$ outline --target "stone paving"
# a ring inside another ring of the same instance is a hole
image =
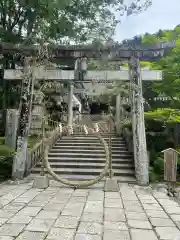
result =
[[[44,240],[42,239],[51,240],[180,240],[180,206],[164,194],[156,192],[152,192],[150,188],[144,188],[133,185],[121,184],[119,192],[104,192],[102,187],[98,188],[82,189],[75,190],[68,188],[64,188],[52,183],[48,189],[42,190],[32,188],[32,182],[27,181],[16,184],[7,183],[0,185],[0,240]]]

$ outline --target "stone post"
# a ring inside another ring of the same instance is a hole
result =
[[[70,83],[69,90],[68,105],[68,124],[70,127],[73,123],[73,93],[74,87],[73,83]]]
[[[31,106],[31,88],[28,86],[32,86],[32,73],[30,63],[30,58],[25,57],[24,62],[24,70],[23,75],[24,73],[22,84],[22,92],[20,104],[19,119],[19,124],[17,133],[18,135],[17,140],[17,144],[16,153],[14,154],[13,165],[12,178],[15,179],[23,179],[25,173],[27,162],[27,151],[28,145],[29,123],[29,118]]]
[[[16,147],[16,143],[17,131],[19,118],[19,114],[18,110],[14,109],[8,109],[7,111],[6,118],[6,122],[5,139],[5,144],[10,147],[15,149]]]
[[[121,131],[121,94],[120,93],[116,95],[116,128],[118,135]]]
[[[149,182],[149,166],[147,153],[146,138],[145,132],[144,113],[144,109],[142,91],[142,81],[140,67],[140,63],[138,58],[132,55],[129,65],[131,73],[131,81],[133,85],[134,83],[133,100],[132,98],[133,104],[133,133],[135,140],[134,140],[136,148],[135,151],[136,156],[135,158],[135,162],[136,176],[138,184],[143,185],[147,185]]]
[[[135,171],[136,173],[137,161],[137,146],[136,129],[136,120],[135,103],[135,92],[134,85],[135,85],[132,78],[133,76],[133,72],[131,71],[133,71],[131,66],[131,62],[129,62],[129,71],[130,87],[130,94],[129,98],[131,105],[131,115],[132,127],[133,143],[134,162],[135,164]]]
[[[39,91],[35,91],[34,94],[33,107],[32,112],[32,116],[30,128],[30,133],[32,134],[41,132],[42,128],[42,118],[45,114],[43,99],[44,99],[44,96],[43,92]]]

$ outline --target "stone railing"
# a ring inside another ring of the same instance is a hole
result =
[[[124,138],[129,152],[132,153],[134,152],[133,139],[132,133],[128,128],[124,128],[123,127],[122,132]]]
[[[33,149],[29,150],[28,149],[27,156],[27,161],[25,173],[26,176],[29,175],[29,174],[34,167],[36,166],[37,162],[41,161],[42,160],[43,150],[43,144],[42,140],[34,146]]]
[[[44,147],[46,143],[49,147],[50,148],[53,146],[57,139],[58,138],[61,136],[62,132],[62,126],[59,122],[59,126],[56,126],[53,130],[53,127],[51,127],[51,129],[46,130],[44,141],[42,138],[31,150],[28,150],[27,155],[27,162],[25,171],[25,175],[27,176],[40,160],[41,162],[44,155]],[[42,132],[42,129],[41,130]]]
[[[105,133],[109,132],[110,128],[109,130],[109,122],[105,120],[106,121],[101,121],[97,123],[99,132],[101,133]]]

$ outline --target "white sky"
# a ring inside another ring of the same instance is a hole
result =
[[[150,33],[154,33],[158,31],[160,29],[171,29],[175,27],[176,25],[180,24],[180,0],[151,0],[153,1],[152,6],[148,8],[148,10],[139,14],[134,16],[124,17],[119,25],[117,26],[115,39],[118,41],[122,41],[124,39],[131,38],[135,36],[136,35],[143,34],[147,32]]]

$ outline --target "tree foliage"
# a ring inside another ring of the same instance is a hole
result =
[[[0,40],[8,42],[20,42],[25,38],[29,37],[29,41],[36,37],[54,40],[60,42],[66,42],[70,40],[85,41],[90,38],[99,37],[105,37],[107,38],[113,34],[117,21],[116,21],[114,12],[118,10],[120,14],[125,14],[129,15],[140,11],[148,7],[151,1],[147,0],[143,3],[139,0],[132,1],[128,6],[126,3],[128,1],[118,0],[51,0],[53,1],[45,0],[0,0]]]

